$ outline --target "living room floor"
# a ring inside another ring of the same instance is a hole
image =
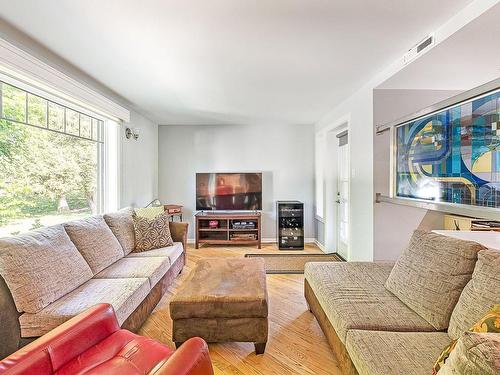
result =
[[[291,374],[330,375],[341,374],[333,354],[315,318],[308,310],[304,297],[303,286],[304,278],[303,274],[267,274],[267,283],[270,307],[269,316],[269,338],[264,355],[255,356],[253,343],[237,343],[209,344],[210,353],[216,375],[228,374],[281,375]],[[186,278],[196,262],[203,257],[242,257],[247,253],[285,253],[278,250],[275,244],[264,244],[261,250],[251,247],[210,247],[204,246],[196,250],[192,245],[188,245],[187,254],[187,263],[182,273],[164,296],[151,315],[141,328],[139,334],[156,339],[174,348],[174,344],[171,340],[172,323],[169,312],[169,302],[171,297]],[[314,244],[306,244],[304,251],[293,251],[292,254],[305,253],[322,253]]]

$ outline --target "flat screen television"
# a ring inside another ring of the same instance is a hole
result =
[[[203,211],[210,211],[215,210],[228,211],[235,210],[239,211],[258,210],[262,210],[262,173],[196,173],[196,210]]]

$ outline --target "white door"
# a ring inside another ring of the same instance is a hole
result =
[[[338,133],[337,137],[339,142],[338,150],[337,183],[337,197],[336,201],[337,207],[337,253],[345,259],[348,257],[349,237],[349,174],[350,166],[349,168],[348,136],[346,131]]]

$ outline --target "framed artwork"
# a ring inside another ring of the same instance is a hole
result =
[[[476,97],[397,125],[393,131],[394,158],[393,163],[393,196],[397,198],[405,198],[452,204],[458,204],[483,207],[500,208],[500,88]]]

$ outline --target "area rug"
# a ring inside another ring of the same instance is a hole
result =
[[[300,274],[304,273],[304,267],[307,262],[338,262],[344,260],[335,254],[265,254],[249,253],[244,255],[247,257],[260,257],[264,258],[266,271],[267,274]]]

